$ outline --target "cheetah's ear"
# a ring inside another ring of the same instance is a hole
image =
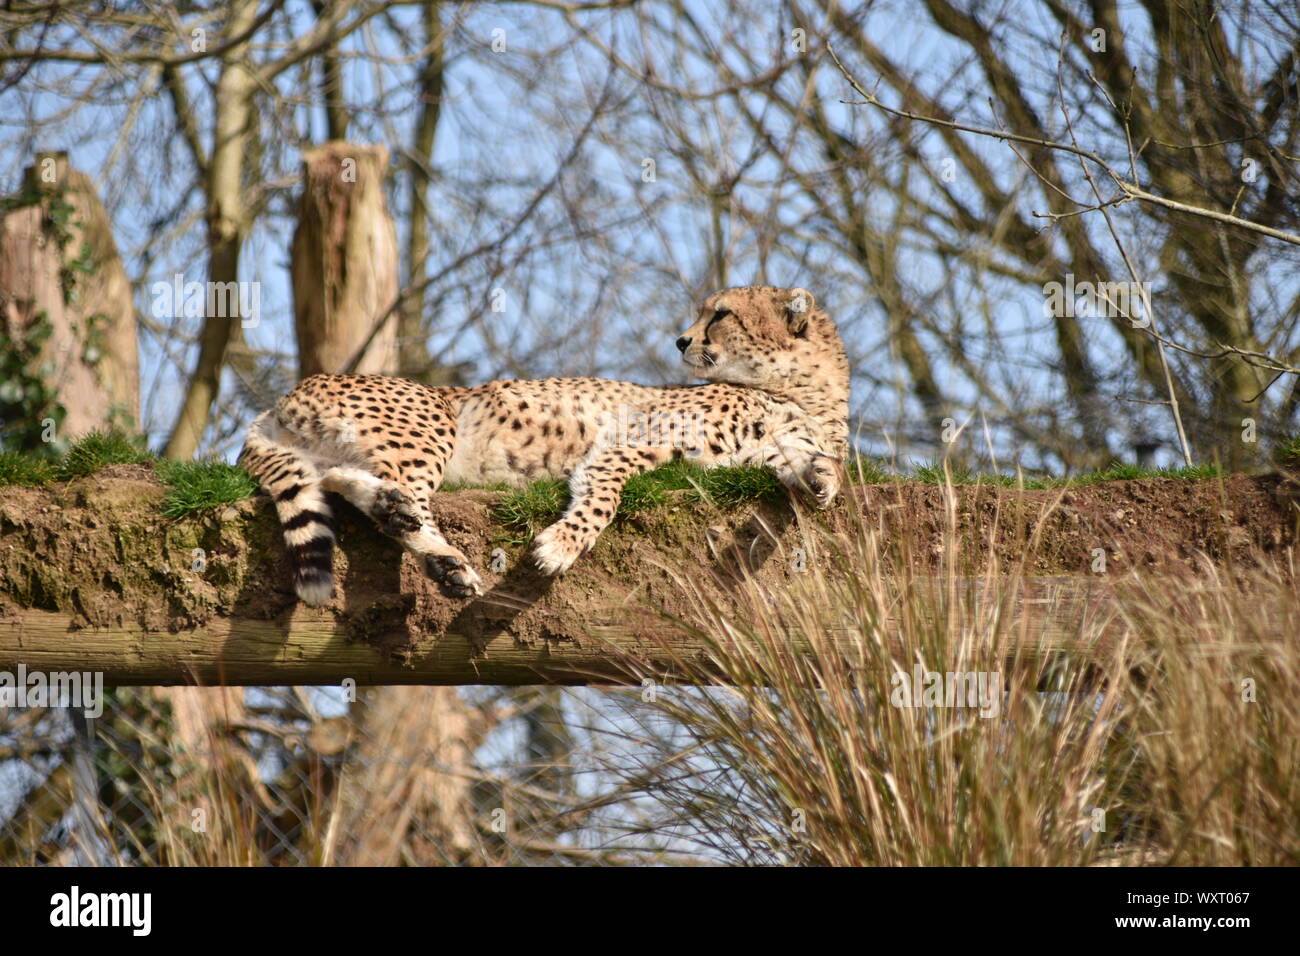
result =
[[[788,290],[785,309],[787,325],[792,334],[798,336],[803,334],[806,329],[809,315],[815,307],[815,300],[812,293],[802,288],[797,287]]]

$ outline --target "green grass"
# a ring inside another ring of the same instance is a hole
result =
[[[762,500],[776,500],[784,496],[783,486],[769,469],[746,467],[723,467],[706,469],[680,458],[652,471],[633,476],[625,486],[619,510],[620,515],[628,515],[667,503],[671,492],[684,492],[682,499],[688,501],[707,501],[720,507],[727,508]]]
[[[1275,459],[1280,465],[1290,468],[1300,468],[1300,434],[1280,444],[1275,453]]]
[[[13,452],[0,452],[0,486],[38,487],[57,481],[66,481],[87,476],[115,464],[150,464],[167,490],[162,513],[168,517],[177,518],[244,500],[255,493],[258,483],[241,468],[218,461],[196,462],[177,462],[161,460],[147,451],[141,438],[115,430],[91,432],[76,441],[62,458],[52,461],[32,455]]]
[[[38,487],[54,480],[55,465],[48,460],[15,452],[0,452],[0,486],[15,486]]]
[[[532,535],[549,523],[563,511],[568,499],[567,483],[557,479],[543,479],[520,489],[511,490],[498,502],[494,510],[496,519],[508,527],[524,530]]]
[[[0,452],[0,486],[34,486],[86,476],[112,464],[152,464],[167,489],[163,513],[170,517],[180,517],[242,501],[255,493],[258,484],[241,468],[221,462],[169,462],[159,460],[144,448],[142,440],[116,430],[94,432],[76,441],[62,458],[54,461],[14,452]],[[786,491],[770,469],[749,467],[702,468],[681,458],[652,471],[634,476],[625,486],[617,513],[621,518],[664,505],[673,495],[686,502],[706,501],[725,509],[756,502],[783,500]],[[888,470],[887,463],[860,455],[847,464],[850,484],[885,484],[911,481],[932,484],[980,484],[1037,489],[1087,485],[1105,481],[1156,478],[1198,480],[1223,476],[1223,470],[1213,465],[1158,470],[1118,462],[1100,470],[1066,478],[974,472],[968,466],[933,462],[912,465],[909,474]],[[545,478],[522,488],[449,484],[440,489],[447,493],[474,487],[505,493],[494,509],[496,519],[505,526],[533,534],[562,514],[569,497],[565,481]],[[1282,445],[1276,456],[1282,464],[1300,464],[1299,436]]]
[[[677,460],[653,470],[633,476],[624,487],[617,514],[623,518],[664,505],[674,496],[686,502],[708,501],[722,508],[732,508],[748,503],[765,500],[777,501],[784,497],[784,488],[772,472],[763,468],[731,467],[704,469],[685,460]],[[535,533],[558,517],[567,505],[569,496],[566,482],[556,479],[544,479],[522,488],[509,491],[495,507],[495,516],[499,522],[509,527]]]
[[[704,471],[699,483],[699,489],[707,500],[722,508],[729,508],[756,501],[776,502],[783,499],[786,493],[785,488],[770,470],[763,468],[741,467],[728,467]]]
[[[56,463],[55,480],[67,480],[92,474],[108,466],[118,464],[145,464],[155,460],[143,445],[143,440],[116,430],[93,431],[74,442],[65,456]]]
[[[55,481],[65,481],[87,476],[114,464],[150,464],[157,460],[147,449],[142,437],[130,435],[115,428],[90,432],[73,443],[65,454],[55,459],[46,458],[39,455],[8,451],[0,452],[0,486],[10,485],[39,486]]]
[[[990,472],[975,472],[968,466],[962,464],[938,462],[925,462],[911,465],[911,474],[888,470],[886,463],[866,457],[858,457],[847,464],[850,484],[888,484],[906,482],[940,485],[948,483],[955,485],[981,484],[1002,487],[1023,487],[1029,489],[1040,489],[1048,487],[1050,482],[1056,479],[1039,476]]]
[[[198,462],[158,461],[156,468],[159,476],[167,487],[164,503],[163,514],[168,517],[177,518],[214,508],[233,504],[251,497],[258,488],[257,482],[241,467],[218,461]]]
[[[885,484],[896,480],[897,476],[888,472],[880,461],[866,456],[858,456],[849,460],[846,467],[849,483],[854,484]]]
[[[932,464],[922,464],[915,467],[914,476],[918,482],[926,484],[944,484],[950,482],[955,485],[975,484],[976,476],[967,466],[954,464],[938,463]]]
[[[1089,485],[1108,481],[1148,479],[1201,480],[1222,477],[1226,474],[1220,467],[1212,464],[1172,468],[1155,468],[1117,462],[1104,468],[1071,476],[1034,475],[975,472],[965,465],[938,462],[913,465],[911,476],[885,473],[878,465],[869,465],[871,479],[855,483],[888,483],[911,480],[927,484],[944,484],[950,482],[954,485],[984,484],[1002,487],[1023,487],[1027,489],[1042,489]]]
[[[1173,468],[1152,468],[1120,463],[1114,463],[1106,468],[1066,479],[1052,479],[1056,486],[1094,484],[1107,481],[1158,478],[1184,480],[1201,480],[1225,476],[1225,471],[1213,464]]]

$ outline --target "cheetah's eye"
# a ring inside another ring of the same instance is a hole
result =
[[[723,319],[734,314],[730,309],[718,309],[713,315],[706,327],[705,332],[706,336],[711,327]]]
[[[704,330],[704,344],[710,344],[709,333],[713,326],[724,318],[734,314],[728,309],[718,309],[710,319]]]

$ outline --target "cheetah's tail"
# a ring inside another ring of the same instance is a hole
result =
[[[239,460],[273,499],[282,527],[293,570],[294,588],[300,599],[311,606],[321,606],[329,600],[333,584],[332,563],[335,535],[331,524],[332,512],[321,487],[320,474],[312,460],[292,443],[292,437],[285,434],[276,421],[274,412],[266,412],[259,416],[251,425]]]

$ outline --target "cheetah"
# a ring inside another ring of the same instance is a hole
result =
[[[391,376],[317,374],[304,380],[252,423],[240,459],[275,502],[294,570],[294,588],[301,601],[319,607],[331,599],[334,538],[327,492],[337,493],[357,507],[422,563],[422,570],[452,596],[466,599],[483,593],[483,582],[466,557],[442,536],[429,507],[430,496],[445,482],[522,484],[547,476],[567,478],[572,496],[564,514],[534,538],[532,560],[548,576],[566,572],[614,518],[627,479],[681,456],[704,466],[768,465],[788,487],[810,495],[818,507],[829,507],[842,488],[848,443],[849,368],[844,346],[834,324],[806,289],[753,286],[726,289],[709,296],[676,344],[684,364],[705,384],[654,387],[598,378],[500,380],[473,387],[432,387]]]

